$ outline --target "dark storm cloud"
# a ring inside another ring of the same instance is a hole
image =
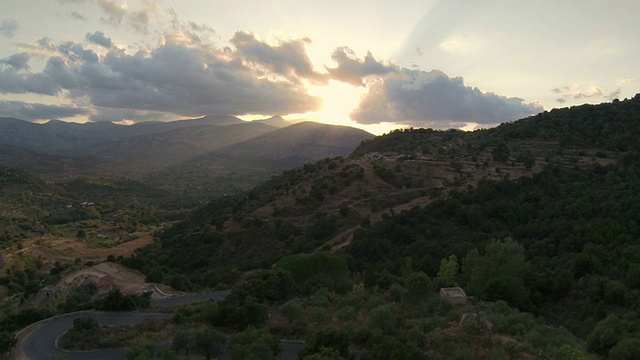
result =
[[[82,45],[75,43],[71,42],[67,42],[62,44],[57,47],[57,51],[64,56],[71,62],[76,63],[94,63],[100,60],[97,54],[91,50],[85,49]]]
[[[54,43],[50,38],[45,37],[37,40],[36,45],[26,44],[24,47],[37,52],[49,54],[54,54],[54,56],[61,56],[67,61],[73,63],[79,63],[88,62],[90,63],[99,61],[98,55],[90,49],[86,49],[80,44],[71,41],[58,44]]]
[[[72,42],[56,44],[45,38],[38,41],[37,45],[43,52],[57,54],[49,57],[42,72],[19,71],[15,66],[27,65],[24,61],[12,61],[13,65],[0,67],[0,93],[33,93],[51,95],[63,94],[78,104],[96,109],[91,112],[93,120],[117,120],[108,118],[109,113],[105,108],[121,111],[120,113],[110,112],[122,118],[136,119],[151,111],[190,116],[199,116],[209,114],[226,114],[231,115],[256,114],[272,115],[304,112],[318,109],[321,103],[319,98],[308,95],[307,90],[300,82],[287,78],[276,80],[253,67],[251,61],[242,61],[240,54],[224,50],[192,48],[185,44],[163,45],[152,51],[143,51],[130,55],[119,49],[112,49],[107,55],[100,57],[92,51]],[[128,115],[127,111],[133,111],[132,116]]]
[[[469,123],[492,125],[525,117],[544,110],[540,105],[524,103],[522,99],[505,97],[490,93],[484,93],[477,88],[466,86],[461,77],[451,78],[442,72],[435,70],[428,72],[417,70],[402,69],[401,71],[391,73],[374,83],[351,116],[356,121],[363,124],[372,124],[384,122],[393,122],[413,126],[442,128],[459,127]]]
[[[376,60],[369,51],[363,60],[358,59],[352,50],[346,47],[342,47],[335,50],[332,55],[332,59],[339,65],[335,68],[327,68],[330,78],[351,84],[355,86],[364,86],[363,79],[373,75],[381,76],[393,72],[398,71],[397,67],[393,65],[386,65]]]
[[[99,66],[87,66],[83,74],[89,86],[87,92],[95,105],[108,107],[167,111],[189,116],[214,113],[237,115],[250,113],[271,114],[304,112],[319,107],[319,99],[307,95],[304,88],[286,81],[273,81],[263,78],[257,78],[251,70],[238,61],[226,61],[213,54],[204,55],[196,50],[170,45],[159,48],[147,56],[140,54],[129,56],[112,51]]]
[[[29,54],[25,52],[22,53],[14,54],[2,60],[0,60],[0,64],[5,64],[9,66],[14,70],[18,71],[25,70],[30,70],[28,63],[30,58]]]
[[[113,46],[111,38],[107,37],[103,32],[99,31],[95,31],[94,33],[87,33],[86,35],[86,39],[91,42],[95,44],[99,45],[108,49],[112,47]]]
[[[19,94],[32,93],[55,96],[61,90],[60,86],[51,77],[44,73],[30,73],[18,72],[15,68],[9,67],[10,68],[0,69],[0,94]]]
[[[29,103],[18,101],[10,101],[0,100],[0,117],[12,117],[30,121],[37,120],[46,120],[54,118],[67,118],[79,115],[84,115],[87,113],[86,109],[70,106],[47,105],[45,104]]]
[[[12,19],[5,19],[0,21],[0,34],[1,34],[9,38],[13,37],[15,33],[19,26],[18,22],[16,20]]]
[[[263,41],[258,40],[253,34],[245,32],[236,32],[230,41],[236,48],[239,56],[248,61],[259,64],[278,74],[292,78],[305,78],[318,83],[325,82],[324,76],[316,72],[305,50],[305,45],[311,42],[309,39],[299,39],[281,42],[278,46],[273,46]]]

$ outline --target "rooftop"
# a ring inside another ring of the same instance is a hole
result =
[[[451,298],[462,297],[466,297],[466,294],[462,288],[458,287],[451,287],[447,288],[441,288],[440,292],[447,297]]]

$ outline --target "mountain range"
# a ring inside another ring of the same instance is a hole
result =
[[[224,177],[223,182],[229,182],[229,176],[240,175],[252,180],[241,187],[246,188],[282,170],[327,157],[348,155],[360,142],[374,136],[360,129],[307,122],[291,123],[279,117],[247,122],[231,116],[206,116],[201,118],[164,122],[145,122],[127,126],[107,122],[79,124],[53,120],[43,124],[36,124],[13,118],[0,118],[0,165],[17,166],[34,173],[61,178],[80,175],[101,176],[127,176],[173,187],[193,181],[215,187],[218,177]],[[165,174],[171,178],[166,181],[162,178]]]

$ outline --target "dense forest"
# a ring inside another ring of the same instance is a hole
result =
[[[360,354],[364,358],[448,358],[445,345],[466,343],[456,358],[499,358],[524,357],[576,359],[599,355],[620,360],[640,357],[640,326],[638,300],[640,293],[640,227],[637,216],[640,211],[640,94],[633,99],[554,110],[494,128],[470,133],[424,129],[401,130],[364,142],[349,159],[329,159],[286,172],[240,196],[219,198],[162,234],[159,241],[121,262],[145,271],[150,279],[185,289],[234,285],[231,297],[219,306],[240,309],[260,305],[276,309],[291,322],[274,330],[305,337],[310,345],[301,357],[338,359]],[[439,301],[435,295],[440,286],[461,285],[500,330],[513,338],[497,347],[495,340],[483,340],[492,349],[485,355],[472,345],[482,329],[452,336],[450,323],[462,314]],[[241,317],[223,320],[235,312],[226,309],[215,324],[242,324]],[[343,232],[350,232],[350,239],[340,246],[332,242]],[[450,176],[442,182],[433,174],[444,167]],[[441,164],[439,168],[417,168],[419,161]],[[426,199],[422,205],[410,206],[414,198]],[[407,196],[381,196],[375,191]],[[366,211],[356,205],[366,201]],[[417,338],[406,347],[406,338]]]

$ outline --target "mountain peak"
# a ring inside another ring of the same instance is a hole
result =
[[[282,116],[277,115],[270,118],[264,119],[253,120],[253,122],[257,122],[271,126],[279,128],[290,126],[293,122],[284,119]]]
[[[234,116],[226,115],[207,115],[200,118],[194,119],[195,121],[204,122],[209,124],[224,125],[228,125],[241,123],[244,121]]]

